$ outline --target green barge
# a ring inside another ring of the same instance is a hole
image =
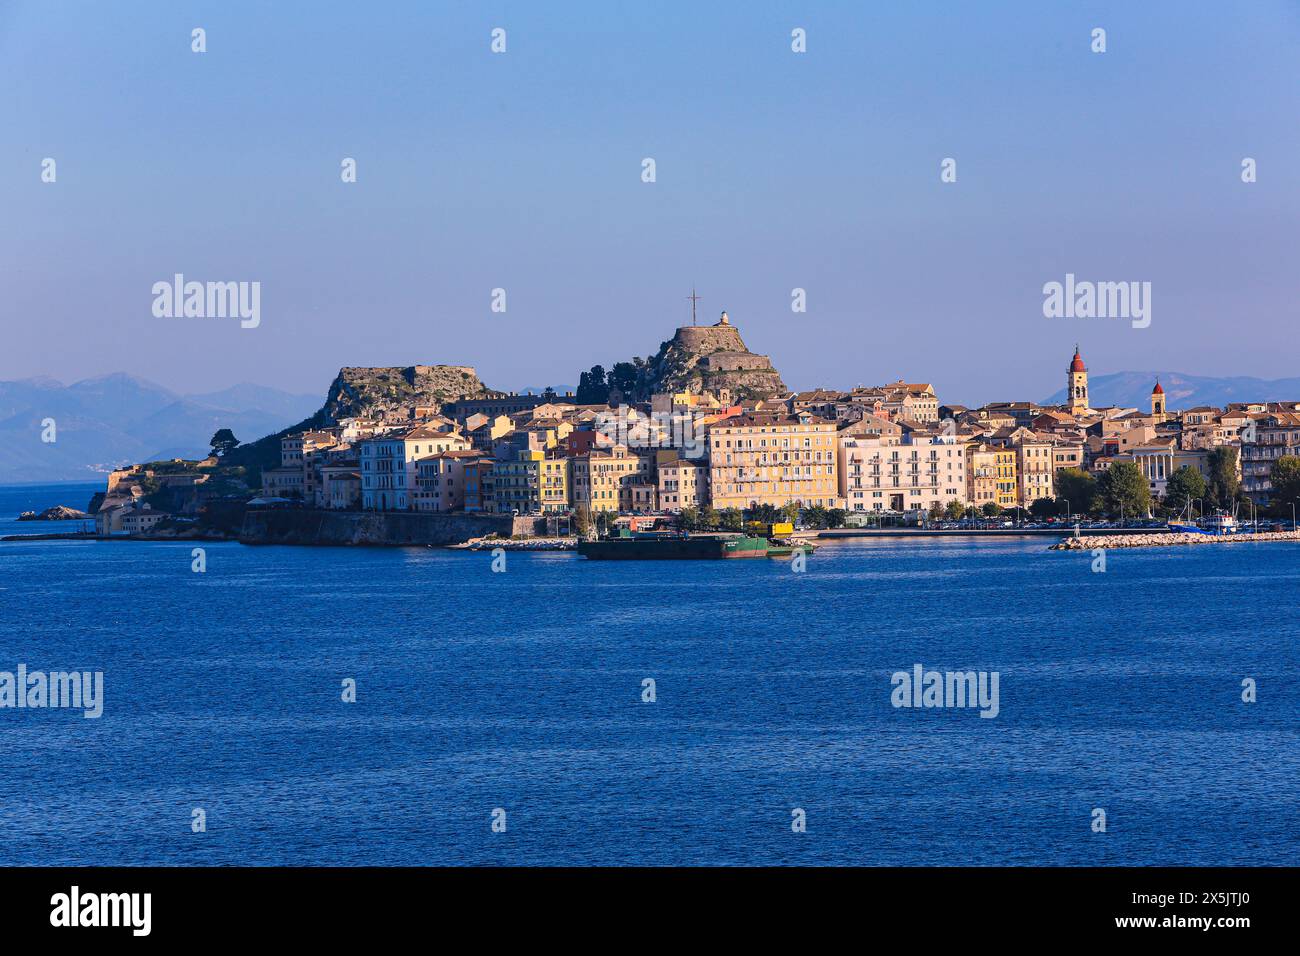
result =
[[[633,534],[625,532],[620,536],[588,541],[579,541],[577,547],[578,553],[592,560],[696,560],[789,557],[797,551],[811,554],[812,546],[805,544],[778,544],[766,538],[740,534],[728,535],[697,535],[653,532]]]

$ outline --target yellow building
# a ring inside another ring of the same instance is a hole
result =
[[[517,460],[496,462],[492,472],[493,496],[496,513],[507,513],[515,511],[521,514],[552,513],[569,511],[569,460],[564,458],[548,458],[542,450],[519,452]]]
[[[1017,452],[1015,448],[1002,447],[995,449],[996,486],[997,495],[996,500],[998,505],[1005,509],[1014,508],[1018,503]]]
[[[967,496],[970,503],[978,508],[993,502],[1003,508],[1013,508],[1017,503],[1016,450],[977,442],[968,446],[966,458],[967,464]]]
[[[679,511],[685,508],[698,508],[708,500],[707,493],[708,467],[705,461],[679,458],[674,450],[662,450],[657,453],[658,506],[666,511]]]
[[[1050,439],[1023,437],[1012,444],[1017,456],[1016,464],[1018,491],[1018,503],[1027,509],[1035,500],[1055,497],[1054,478],[1056,467],[1054,461],[1054,445]]]
[[[596,449],[570,458],[571,470],[572,503],[575,509],[585,509],[593,513],[599,511],[629,512],[634,510],[632,483],[643,484],[651,479],[651,460],[648,456],[633,454],[622,444],[606,449]]]
[[[735,416],[713,425],[708,433],[709,471],[709,488],[714,508],[751,508],[765,503],[780,507],[792,502],[807,506],[838,507],[837,443],[836,424],[803,412],[792,417],[749,415]]]

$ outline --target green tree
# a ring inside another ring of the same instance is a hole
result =
[[[1066,515],[1066,500],[1071,513],[1087,513],[1092,510],[1098,494],[1098,483],[1094,477],[1081,469],[1075,468],[1062,468],[1057,471],[1056,478],[1057,501],[1059,505],[1057,514]]]
[[[827,527],[831,529],[835,529],[844,527],[847,519],[847,510],[839,508],[833,508],[827,511]]]
[[[944,506],[936,500],[930,507],[928,513],[931,521],[940,521],[945,517],[946,511]]]
[[[1189,465],[1184,465],[1175,471],[1167,481],[1164,502],[1165,506],[1174,512],[1183,512],[1190,500],[1205,498],[1208,486],[1204,477],[1198,469]]]
[[[1238,475],[1238,453],[1235,448],[1228,446],[1216,446],[1207,454],[1207,469],[1209,476],[1206,497],[1211,506],[1217,508],[1229,508],[1237,498],[1240,486]]]
[[[681,530],[690,531],[695,531],[700,529],[701,525],[701,518],[698,510],[689,506],[681,509],[678,519],[678,525]]]
[[[575,397],[577,404],[603,404],[608,401],[609,393],[609,385],[607,381],[605,369],[600,365],[594,365],[589,371],[580,373],[579,384]]]
[[[770,524],[778,522],[780,518],[779,512],[775,506],[764,503],[751,510],[750,517],[755,521],[765,524]]]
[[[1292,503],[1296,503],[1300,511],[1300,457],[1284,455],[1275,460],[1271,469],[1270,478],[1272,489],[1270,496],[1270,508],[1275,517],[1290,516]]]
[[[1048,498],[1037,498],[1031,504],[1029,510],[1034,517],[1043,518],[1051,516],[1060,513],[1060,509],[1055,500]]]
[[[799,519],[800,513],[799,505],[795,502],[789,502],[783,506],[779,510],[781,518],[784,522],[793,523]]]
[[[642,383],[642,370],[645,364],[638,358],[631,362],[617,362],[610,371],[608,377],[608,384],[611,390],[617,389],[623,394],[625,402],[633,402],[639,400],[640,387]]]
[[[952,520],[960,520],[965,514],[966,510],[966,506],[956,498],[949,500],[945,508],[945,513],[948,518]]]
[[[700,528],[703,530],[715,530],[719,527],[720,521],[719,513],[710,505],[705,505],[700,510]]]
[[[1118,462],[1111,465],[1098,481],[1098,496],[1105,512],[1110,516],[1139,517],[1148,515],[1151,507],[1150,482],[1134,462]]]
[[[577,508],[573,516],[573,526],[575,535],[580,538],[587,538],[591,535],[592,526],[590,510],[585,504]]]
[[[718,513],[719,525],[723,531],[742,531],[744,527],[743,513],[738,509],[733,507],[729,507]]]
[[[995,517],[1003,513],[1002,507],[995,502],[985,502],[981,509],[982,515],[986,517]]]
[[[807,508],[803,512],[803,523],[805,527],[815,529],[825,529],[827,526],[827,509],[822,506],[818,505]]]
[[[210,441],[211,450],[214,455],[221,457],[234,450],[240,443],[230,428],[222,428],[215,432]]]

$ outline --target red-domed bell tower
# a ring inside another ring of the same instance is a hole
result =
[[[1166,399],[1164,391],[1162,387],[1157,379],[1151,395],[1151,415],[1162,422],[1166,420]]]
[[[1067,401],[1069,412],[1075,415],[1087,413],[1090,409],[1088,394],[1088,376],[1087,369],[1081,357],[1077,343],[1075,352],[1068,371],[1067,384]]]

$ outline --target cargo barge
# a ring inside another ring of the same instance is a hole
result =
[[[698,535],[667,533],[624,533],[619,536],[589,541],[579,541],[577,546],[578,554],[593,560],[696,560],[789,557],[798,550],[810,554],[813,546],[805,544],[784,544],[776,543],[767,538],[740,534],[730,535]]]

